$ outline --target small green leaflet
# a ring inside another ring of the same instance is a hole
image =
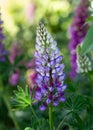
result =
[[[93,47],[93,24],[88,31],[83,43],[80,54],[82,56],[89,52]]]

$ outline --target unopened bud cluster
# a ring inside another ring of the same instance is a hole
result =
[[[77,51],[77,61],[76,59],[77,67],[77,73],[86,73],[92,70],[92,64],[90,59],[88,55],[86,54],[82,56],[81,57],[80,52],[82,45],[83,44],[79,45],[78,44]]]

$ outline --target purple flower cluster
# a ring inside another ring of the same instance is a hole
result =
[[[16,72],[17,73],[12,73],[9,79],[9,83],[13,86],[17,85],[17,83],[18,83],[20,78],[20,74]]]
[[[35,60],[37,76],[35,80],[37,84],[38,88],[37,86],[35,93],[34,98],[42,103],[40,107],[40,110],[45,110],[49,104],[56,106],[60,103],[58,102],[63,102],[65,101],[64,92],[65,88],[66,90],[66,85],[64,83],[65,75],[63,71],[64,67],[64,64],[62,63],[61,62],[63,58],[64,57],[60,55],[60,52],[58,48],[57,49],[57,44],[48,32],[42,23],[40,23],[37,28],[36,45],[36,50],[34,56],[35,54]]]
[[[17,57],[21,56],[23,54],[23,50],[17,42],[14,42],[11,47],[10,50],[9,59],[12,65],[15,63]],[[12,86],[16,86],[20,80],[21,72],[19,68],[19,66],[24,64],[24,62],[23,60],[19,61],[18,65],[17,66],[17,67],[14,68],[12,72],[10,72],[9,82]]]
[[[69,33],[70,35],[70,41],[69,46],[71,57],[71,65],[72,69],[70,75],[71,79],[73,79],[76,75],[77,66],[76,61],[77,58],[76,53],[76,48],[79,43],[80,45],[83,40],[86,34],[88,26],[89,25],[85,24],[86,19],[88,18],[88,2],[90,1],[86,0],[81,0],[80,4],[78,6],[75,11],[75,15],[72,23],[70,27]]]
[[[3,31],[3,30],[2,26],[3,22],[1,19],[1,12],[0,14],[0,62],[4,62],[5,61],[5,57],[7,53],[3,44],[4,43],[2,43],[4,38],[5,38],[2,31]]]
[[[9,58],[11,63],[13,64],[18,56],[22,55],[23,54],[23,50],[20,46],[19,43],[15,42],[14,42],[11,47],[10,49],[10,53]]]

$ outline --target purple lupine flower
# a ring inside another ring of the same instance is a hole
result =
[[[66,85],[64,85],[65,73],[63,72],[64,66],[63,62],[62,64],[61,62],[63,58],[63,55],[62,57],[58,48],[57,49],[57,44],[48,32],[42,23],[40,23],[37,28],[36,45],[35,58],[36,69],[37,75],[35,80],[37,84],[38,88],[37,86],[34,97],[37,100],[41,102],[40,110],[45,110],[49,104],[54,104],[52,105],[56,106],[60,103],[58,102],[63,102],[65,101],[64,92],[65,88],[66,90]]]
[[[10,53],[9,58],[11,63],[13,64],[18,56],[22,55],[23,54],[23,50],[19,45],[17,42],[14,42],[11,47],[10,49]],[[20,62],[22,62],[21,60]]]
[[[18,73],[12,73],[9,79],[9,83],[13,86],[17,85],[19,81],[20,77],[20,74]]]
[[[1,12],[0,14],[0,62],[4,62],[5,61],[5,57],[7,53],[5,49],[4,44],[2,43],[5,37],[4,36],[2,30],[3,32],[3,30],[2,26],[3,22],[1,19]]]
[[[71,57],[71,67],[72,69],[70,73],[70,78],[73,79],[76,75],[77,66],[76,61],[77,57],[76,56],[76,48],[78,44],[82,44],[81,43],[84,39],[85,36],[87,32],[88,26],[89,25],[85,24],[86,20],[88,17],[88,4],[89,0],[81,0],[80,4],[78,6],[75,11],[75,15],[72,23],[69,30],[70,40],[69,46]]]
[[[21,72],[20,72],[19,68],[14,68],[14,70],[10,72],[9,76],[10,74],[9,79],[10,80],[8,80],[10,85],[15,86],[17,85],[20,80],[21,75],[20,77]]]

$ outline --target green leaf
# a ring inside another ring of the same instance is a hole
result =
[[[22,90],[24,89],[19,86],[18,87],[18,90],[16,91],[14,91],[15,96],[12,98],[12,105],[14,109],[23,109],[29,106],[32,102],[30,94],[30,89],[27,85],[25,88],[25,90]]]
[[[93,25],[92,25],[89,30],[84,40],[81,50],[80,55],[82,56],[89,52],[93,47]]]
[[[73,113],[73,112],[76,113],[86,108],[87,102],[88,101],[84,99],[86,98],[81,97],[83,96],[78,95],[71,98],[68,98],[65,104],[66,109]]]
[[[80,126],[84,125],[83,124],[83,122],[79,115],[76,113],[74,113],[74,116]]]
[[[89,16],[91,17],[88,17],[86,21],[87,23],[92,22],[93,22],[93,16]]]

